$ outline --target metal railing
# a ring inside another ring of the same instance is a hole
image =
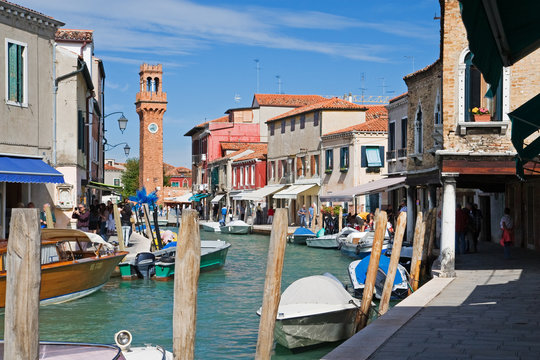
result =
[[[397,152],[397,156],[398,158],[402,158],[407,157],[407,148],[401,148],[403,149],[398,149]]]

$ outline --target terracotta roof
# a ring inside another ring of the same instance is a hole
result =
[[[256,100],[259,106],[265,106],[288,107],[299,107],[308,105],[325,100],[325,98],[321,96],[317,95],[301,95],[279,94],[254,94],[254,100]]]
[[[268,148],[266,143],[260,143],[258,144],[252,144],[248,148],[249,150],[253,150],[254,152],[241,157],[237,158],[233,161],[241,161],[253,159],[265,159],[267,154],[267,150]],[[239,153],[246,150],[242,150],[237,152],[235,153]],[[234,153],[230,155],[233,156]]]
[[[55,38],[56,41],[68,41],[89,42],[93,42],[93,30],[66,29],[60,29],[56,31]]]
[[[267,153],[267,143],[250,143],[228,142],[221,142],[222,151],[232,150],[232,152],[222,157],[213,161],[218,161],[236,156],[248,150],[254,151],[235,160],[235,161],[251,159],[265,157]]]
[[[191,173],[191,169],[184,167],[176,167],[172,165],[165,163],[163,163],[163,167],[166,175],[169,176],[175,176],[177,175]]]
[[[427,66],[422,69],[416,71],[403,77],[403,80],[406,80],[411,78],[421,73],[425,72],[429,70],[435,66],[440,62],[440,59],[437,59],[435,62]]]
[[[323,99],[325,100],[313,104],[301,107],[294,109],[270,119],[266,121],[269,122],[281,119],[286,118],[305,113],[317,110],[328,110],[351,111],[364,111],[368,108],[364,105],[360,105],[335,97],[330,99]]]
[[[408,92],[406,92],[404,93],[399,95],[389,100],[389,103],[391,103],[401,99],[402,98],[408,95]]]
[[[356,132],[388,132],[388,122],[387,118],[380,118],[374,120],[368,121],[342,129],[325,134],[323,136],[343,133],[355,131]]]
[[[229,121],[229,117],[228,115],[217,118],[209,121],[207,121],[196,126],[197,127],[201,127],[205,126],[210,123],[219,122],[227,122]]]
[[[363,105],[369,109],[366,112],[366,122],[374,120],[381,118],[388,120],[388,112],[385,106],[386,105]]]
[[[267,143],[253,142],[234,142],[222,141],[220,143],[222,151],[231,150],[239,150],[244,149],[247,147],[245,146],[254,145],[258,145],[260,144],[267,145]]]
[[[107,171],[123,171],[123,169],[113,166],[112,166],[108,164],[104,164],[104,170]]]

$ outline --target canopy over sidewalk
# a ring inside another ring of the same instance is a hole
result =
[[[342,201],[351,201],[354,197],[366,194],[375,193],[384,191],[388,191],[399,187],[405,183],[406,177],[393,177],[391,178],[386,178],[367,183],[362,185],[337,192],[325,195],[320,197],[321,201],[339,202]]]

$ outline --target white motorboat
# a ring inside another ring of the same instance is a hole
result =
[[[361,259],[371,254],[374,237],[374,231],[370,231],[368,232],[353,232],[348,235],[343,242],[342,240],[338,246],[342,254],[355,259]],[[387,249],[390,239],[388,231],[386,232],[383,243],[383,252]]]
[[[362,259],[353,261],[348,267],[349,276],[354,289],[354,296],[358,298],[362,297],[367,271],[371,257],[370,254]],[[394,280],[392,291],[391,298],[396,299],[403,299],[408,295],[409,285],[407,273],[405,269],[402,265],[398,264],[398,268]],[[381,255],[374,289],[374,294],[376,298],[380,299],[388,271],[390,260],[389,256]]]
[[[353,335],[355,330],[355,318],[360,304],[359,300],[354,298],[347,292],[342,283],[332,276],[322,275],[317,275],[299,279],[292,283],[283,293],[280,301],[274,334],[277,342],[286,348],[293,349],[329,342],[334,342],[347,339]]]
[[[204,231],[211,232],[219,232],[221,231],[220,227],[221,227],[219,223],[217,222],[203,222],[202,221],[201,226]]]
[[[228,223],[224,226],[221,226],[220,229],[222,233],[235,234],[248,234],[251,230],[251,225],[249,225],[243,221],[241,220],[235,220]]]
[[[320,237],[306,239],[307,246],[310,247],[321,248],[336,249],[342,240],[343,242],[347,236],[351,233],[360,231],[350,227],[345,227],[339,233],[320,236]]]
[[[155,346],[147,344],[143,347],[131,347],[132,337],[131,333],[126,330],[122,330],[115,334],[115,342],[117,346],[121,349],[123,357],[127,360],[173,360],[173,354],[160,346],[157,345]]]

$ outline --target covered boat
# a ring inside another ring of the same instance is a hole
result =
[[[230,222],[225,225],[220,227],[220,231],[223,233],[232,234],[248,234],[251,230],[251,226],[241,220],[235,220]]]
[[[353,258],[357,259],[361,259],[367,256],[371,253],[374,237],[374,231],[368,232],[353,232],[348,235],[345,240],[341,241],[338,247],[343,255]],[[386,232],[382,248],[384,252],[387,248],[390,240],[391,239],[387,230]]]
[[[339,233],[320,236],[320,237],[306,239],[306,243],[308,247],[324,248],[331,249],[337,249],[340,243],[340,242],[344,241],[347,236],[351,233],[360,231],[350,227],[345,227]]]
[[[221,231],[219,222],[201,222],[201,226],[204,231],[211,232],[219,232]]]
[[[362,295],[371,256],[369,255],[360,260],[353,261],[348,267],[349,276],[354,289],[354,296],[360,298]],[[398,268],[394,280],[392,291],[392,299],[403,299],[408,295],[409,285],[406,269],[402,265],[398,264]],[[390,258],[384,255],[380,257],[378,271],[374,291],[375,297],[381,298],[390,262]]]
[[[105,241],[98,235],[72,229],[41,229],[41,278],[40,301],[41,305],[61,303],[88,295],[100,289],[109,279],[117,264],[129,253],[116,251],[113,246]],[[5,308],[7,240],[0,241],[0,307]]]
[[[359,300],[355,299],[347,292],[342,283],[332,276],[317,275],[299,279],[292,283],[282,294],[278,310],[274,334],[277,342],[283,346],[292,349],[304,347],[329,342],[334,342],[347,339],[353,335],[355,330],[355,318],[360,304]]]
[[[310,229],[303,227],[298,227],[294,232],[294,233],[288,236],[288,241],[291,243],[305,245],[307,239],[316,237],[316,234],[311,231]]]

